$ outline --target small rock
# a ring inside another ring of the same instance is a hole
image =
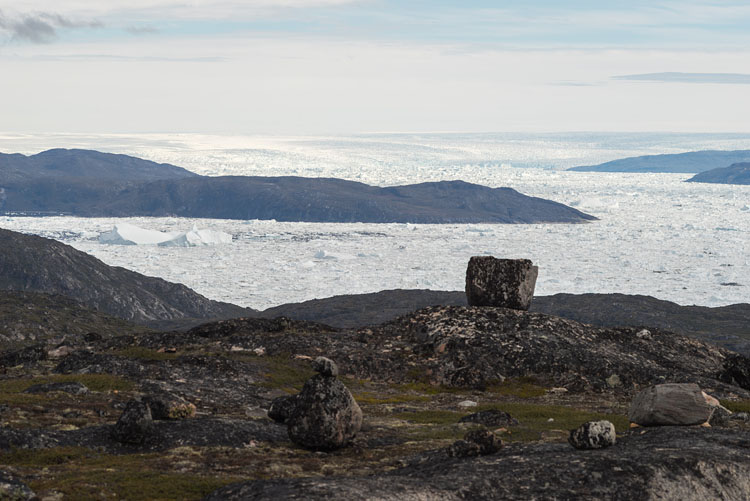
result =
[[[488,306],[503,307],[521,310],[529,310],[539,269],[528,259],[499,259],[489,256],[475,256],[470,258],[467,268],[465,290],[469,306]]]
[[[194,417],[196,412],[196,406],[180,397],[175,395],[165,394],[151,395],[143,397],[142,401],[149,406],[151,413],[152,419],[159,420],[169,420],[184,419]]]
[[[360,408],[345,385],[336,378],[320,374],[312,377],[305,384],[302,390],[297,396],[295,410],[287,421],[289,438],[295,443],[306,448],[325,451],[338,449],[346,445],[354,438],[361,428],[363,415]]]
[[[57,382],[53,383],[46,383],[33,385],[24,390],[24,393],[36,394],[56,391],[68,393],[75,395],[80,395],[88,393],[89,389],[81,383],[77,382]]]
[[[464,408],[473,407],[475,407],[479,404],[475,401],[469,400],[465,400],[458,403],[457,406]]]
[[[122,414],[117,422],[112,429],[111,434],[112,438],[123,443],[142,444],[148,437],[153,432],[154,426],[150,409],[146,403],[135,400],[131,400],[127,404]]]
[[[273,420],[280,423],[285,423],[290,418],[296,407],[297,395],[288,395],[275,398],[271,403],[267,415]]]
[[[448,448],[447,452],[449,457],[467,457],[492,454],[499,451],[503,445],[502,440],[489,430],[483,429],[470,431],[466,434],[463,439],[455,442]]]
[[[709,421],[714,409],[707,402],[698,384],[688,383],[666,383],[652,386],[643,390],[636,395],[631,404],[628,415],[630,421],[642,426],[696,425]]]
[[[652,333],[647,329],[642,329],[635,334],[638,339],[647,340],[651,340],[652,338]]]
[[[92,343],[95,342],[100,341],[104,338],[101,334],[94,332],[89,332],[83,336],[83,340],[88,343]]]
[[[737,412],[739,413],[735,413],[730,416],[730,420],[736,421],[749,422],[750,422],[750,414],[749,414],[745,412]]]
[[[489,427],[502,426],[513,426],[518,425],[518,421],[509,414],[499,410],[492,409],[490,410],[482,411],[465,416],[460,419],[459,422],[464,423],[475,423],[482,424]]]
[[[327,377],[333,377],[338,376],[338,368],[336,364],[331,360],[325,357],[317,357],[313,363],[313,369],[320,374]]]
[[[66,356],[76,350],[68,345],[64,345],[59,347],[48,352],[48,358],[60,358]]]
[[[575,430],[571,430],[568,440],[571,445],[577,449],[601,449],[615,444],[616,440],[616,433],[614,424],[606,420],[592,421],[585,423]]]
[[[607,384],[610,388],[614,388],[622,385],[622,383],[620,378],[617,374],[613,374],[605,380]]]

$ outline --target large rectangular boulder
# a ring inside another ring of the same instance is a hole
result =
[[[635,396],[631,404],[628,415],[630,421],[642,426],[698,425],[709,421],[714,409],[707,401],[706,396],[698,385],[693,383],[669,383],[652,386],[641,391]]]
[[[528,310],[532,300],[538,272],[538,268],[529,259],[500,259],[490,256],[475,256],[470,258],[467,268],[466,277],[466,293],[468,304],[472,306],[487,306],[502,307],[520,310]]]

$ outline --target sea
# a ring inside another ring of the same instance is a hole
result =
[[[0,133],[0,152],[32,154],[51,148],[83,148],[125,154],[177,165],[203,175],[286,175],[341,178],[382,186],[457,179],[494,187],[507,186],[529,195],[564,203],[599,218],[586,224],[470,224],[458,225],[295,223],[260,220],[224,220],[177,218],[105,218],[1,216],[1,228],[54,238],[116,266],[187,285],[207,297],[258,309],[316,298],[393,289],[463,290],[467,259],[475,255],[531,259],[540,268],[535,294],[576,293],[619,293],[648,295],[686,305],[719,306],[750,301],[750,186],[685,183],[691,174],[570,172],[565,169],[632,156],[714,149],[750,149],[750,134],[618,133],[378,133],[341,136],[287,136],[172,134],[34,134]],[[231,233],[232,243],[195,247],[160,247],[152,245],[116,245],[100,243],[97,237],[122,222],[158,231],[187,231],[194,227]]]

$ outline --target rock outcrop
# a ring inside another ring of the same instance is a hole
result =
[[[226,318],[230,316],[242,316],[252,312],[241,307],[209,300],[181,284],[171,283],[159,278],[149,277],[122,268],[108,266],[96,258],[65,244],[46,238],[0,229],[0,240],[3,250],[0,254],[0,290],[32,291],[68,296],[93,309],[121,318],[137,322],[184,318]]]
[[[344,384],[335,377],[338,372],[337,366],[329,359],[320,356],[315,362],[315,368],[321,373],[308,380],[296,398],[294,410],[287,421],[289,438],[295,443],[303,447],[315,450],[335,450],[348,444],[360,430],[363,418],[361,409]]]
[[[466,293],[468,304],[472,306],[487,306],[502,307],[523,310],[529,309],[533,296],[538,270],[529,259],[499,259],[489,256],[474,256],[469,261],[466,273]]]

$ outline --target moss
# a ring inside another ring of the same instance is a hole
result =
[[[134,383],[120,377],[106,374],[67,374],[65,375],[54,375],[31,378],[23,378],[0,380],[0,397],[8,396],[10,394],[19,394],[33,385],[39,384],[65,382],[79,382],[84,385],[92,391],[127,391],[131,390],[135,387]],[[24,397],[38,397],[42,399],[48,399],[50,395],[24,395]]]
[[[534,378],[524,377],[520,378],[508,379],[500,383],[488,386],[487,391],[494,394],[506,396],[513,396],[519,398],[534,398],[544,396],[547,390],[538,384]]]
[[[114,354],[128,358],[134,358],[144,360],[156,361],[171,360],[177,358],[178,354],[176,353],[170,353],[160,352],[149,348],[138,346],[133,346],[115,351]]]
[[[211,492],[238,479],[233,477],[218,478],[209,476],[165,471],[161,455],[153,454],[111,455],[99,453],[87,449],[72,447],[42,450],[15,450],[0,457],[1,463],[22,469],[29,468],[38,472],[40,468],[44,469],[45,475],[34,475],[28,484],[37,494],[52,490],[62,493],[65,499],[83,500],[109,498],[135,500],[165,500],[200,499]]]
[[[421,395],[407,394],[384,394],[366,391],[353,393],[355,400],[360,404],[378,405],[383,404],[392,404],[412,402],[426,402],[430,400],[430,397]]]
[[[507,439],[527,441],[540,439],[542,432],[556,430],[568,431],[576,428],[587,421],[602,420],[609,420],[615,425],[615,429],[622,432],[629,428],[629,422],[626,415],[614,414],[596,413],[570,407],[550,405],[527,404],[514,402],[514,403],[495,404],[479,406],[476,410],[484,410],[495,409],[507,412],[519,421],[519,426],[509,428]]]
[[[263,376],[267,379],[261,385],[268,388],[285,390],[290,393],[295,393],[299,392],[306,381],[316,373],[311,368],[310,364],[304,361],[291,358],[291,356],[278,355],[276,356],[257,356],[256,361],[265,368]]]
[[[729,410],[733,412],[743,412],[750,413],[750,400],[741,400],[735,401],[725,400],[721,400],[720,403]]]
[[[456,424],[460,418],[467,413],[441,410],[424,410],[426,411],[409,412],[405,412],[394,414],[394,417],[414,423],[427,424]]]

